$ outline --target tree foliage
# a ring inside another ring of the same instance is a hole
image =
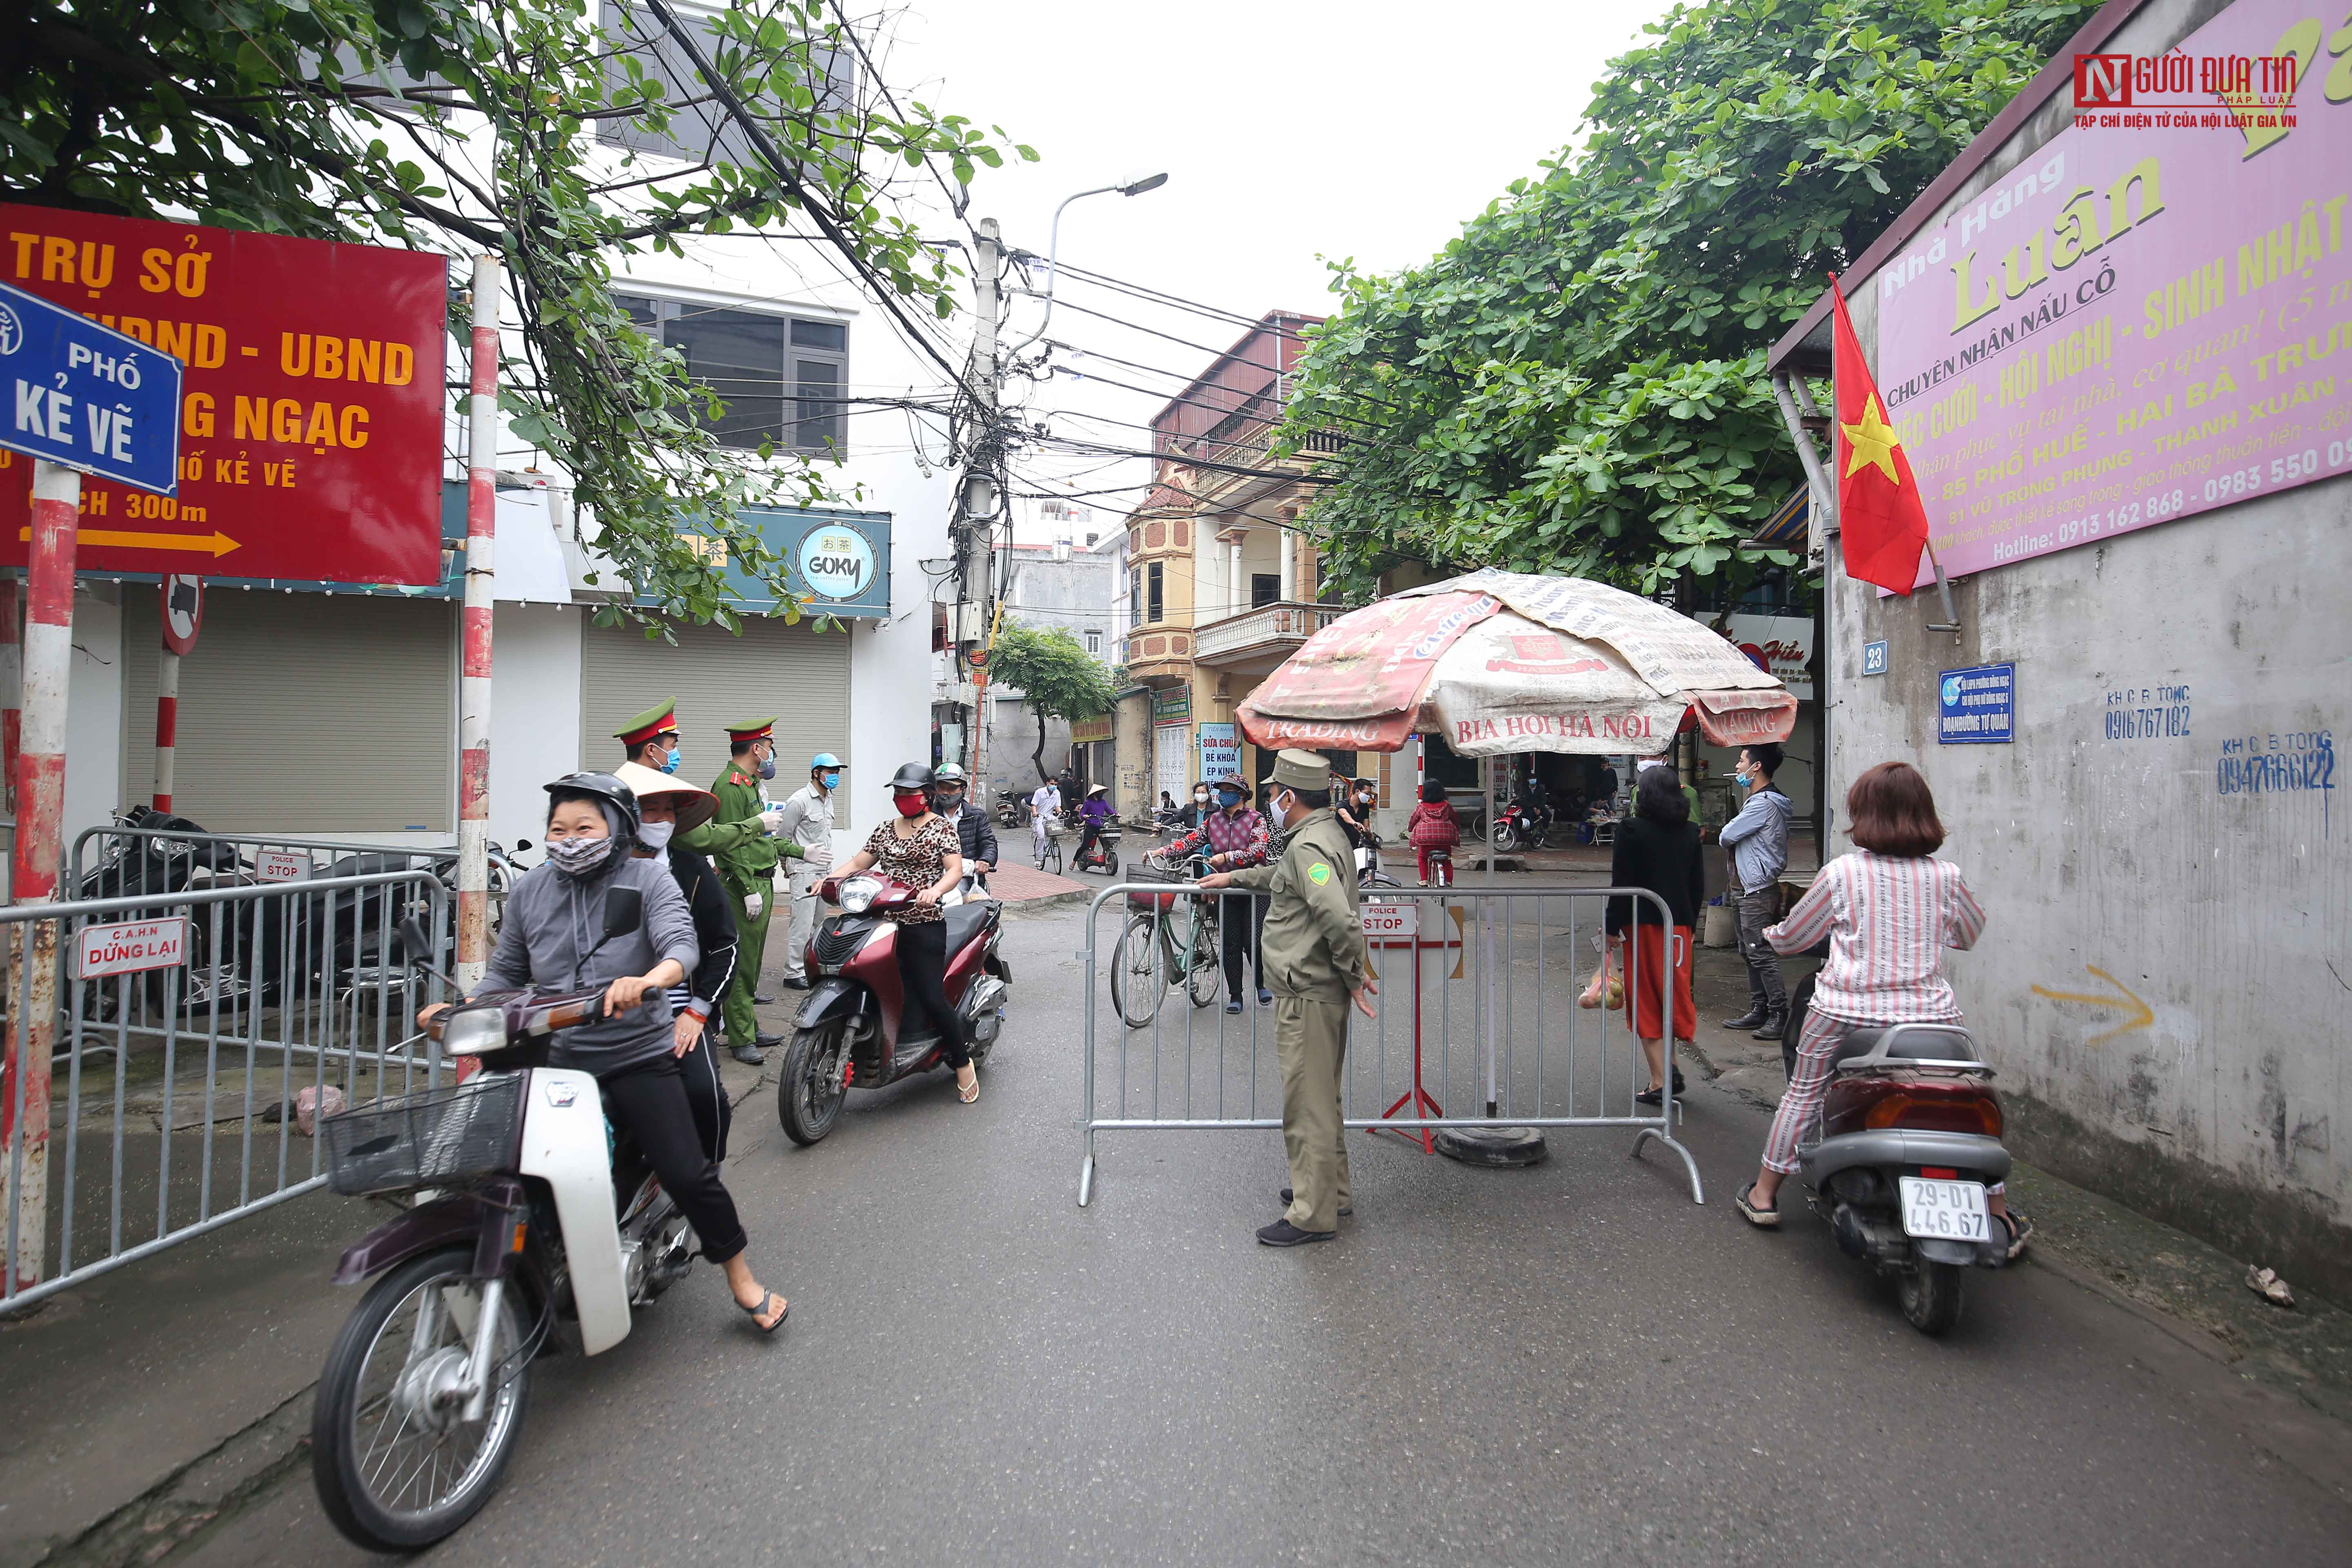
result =
[[[1048,775],[1043,762],[1045,719],[1076,721],[1096,718],[1110,710],[1116,695],[1110,673],[1095,657],[1086,653],[1071,632],[1060,627],[1040,627],[1016,622],[1003,626],[996,636],[987,664],[992,683],[1019,689],[1039,718],[1038,736],[1032,761],[1042,783]]]
[[[1307,512],[1346,594],[1360,596],[1381,570],[1409,560],[1449,570],[1482,563],[1595,577],[1646,593],[1678,575],[1746,571],[1733,551],[1802,479],[1763,371],[1769,345],[2012,97],[2095,7],[2087,0],[1718,0],[1677,8],[1648,30],[1657,40],[1612,62],[1584,116],[1585,142],[1511,186],[1429,263],[1390,277],[1334,265],[1341,305],[1310,345],[1289,410],[1285,447],[1335,430],[1347,443],[1329,467],[1339,479]]]
[[[501,370],[510,428],[569,471],[623,577],[676,614],[730,622],[711,548],[681,540],[681,516],[784,598],[785,564],[736,513],[753,500],[804,504],[833,499],[822,469],[800,455],[722,448],[703,423],[721,405],[689,378],[678,354],[636,331],[609,292],[614,263],[643,250],[679,251],[681,237],[755,228],[819,244],[914,326],[953,311],[955,274],[897,209],[896,181],[955,178],[1033,153],[920,104],[901,107],[863,68],[852,94],[827,93],[829,61],[864,58],[863,42],[823,0],[737,0],[698,38],[714,68],[781,153],[780,165],[637,157],[595,140],[599,123],[617,120],[665,133],[682,107],[714,97],[700,79],[682,103],[644,63],[645,39],[615,37],[595,24],[593,0],[68,0],[5,9],[0,36],[0,198],[65,208],[503,258],[521,314],[520,362]]]

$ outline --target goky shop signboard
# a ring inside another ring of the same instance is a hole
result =
[[[177,494],[170,498],[85,479],[77,552],[81,571],[157,574],[200,570],[209,576],[430,585],[441,580],[440,495],[445,384],[446,261],[437,255],[0,204],[0,279],[173,356],[184,364]],[[0,452],[0,564],[23,564],[27,553],[31,461]]]

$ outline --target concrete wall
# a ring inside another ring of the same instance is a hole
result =
[[[2225,745],[2327,748],[2352,711],[2346,653],[2352,605],[2343,541],[2352,536],[2352,478],[2337,478],[1986,572],[1954,584],[1960,635],[1926,631],[1939,616],[1933,593],[1890,600],[1832,570],[1831,789],[1841,826],[1844,790],[1861,769],[1893,757],[1914,763],[1931,782],[1949,837],[1943,855],[1963,867],[1990,917],[1979,948],[1949,958],[1956,990],[2008,1101],[2015,1152],[2343,1300],[2352,1300],[2352,1064],[2344,1048],[2352,972],[2352,817],[2339,837],[2332,817],[2336,788],[2221,794],[2216,772]],[[1937,743],[1937,672],[1991,660],[2016,664],[2015,742],[2003,746]],[[2185,688],[2183,733],[2135,741],[2107,738],[2108,705],[2158,686]],[[2105,48],[2161,53],[2215,6],[2152,5]],[[2063,124],[2062,100],[1954,198],[1967,202]],[[1853,279],[1848,292],[1865,353],[1875,352],[1875,289]],[[1862,677],[1863,644],[1890,642],[1889,673]]]
[[[490,747],[489,837],[511,851],[520,839],[540,843],[548,809],[544,784],[581,768],[582,630],[593,611],[559,605],[502,604],[496,606],[493,619],[494,659]],[[610,766],[609,757],[599,757],[595,765]]]

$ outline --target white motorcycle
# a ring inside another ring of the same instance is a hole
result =
[[[570,994],[488,991],[436,1017],[430,1028],[446,1058],[478,1057],[483,1069],[466,1082],[347,1111],[320,1123],[334,1189],[405,1204],[404,1211],[344,1252],[335,1282],[374,1280],[337,1338],[317,1387],[312,1426],[313,1479],[325,1512],[349,1539],[373,1551],[415,1551],[450,1535],[484,1505],[499,1484],[520,1435],[534,1359],[572,1341],[593,1356],[626,1338],[634,1313],[685,1275],[694,1255],[690,1230],[629,1137],[611,1134],[593,1074],[546,1066],[552,1035],[604,1017],[603,988]],[[607,934],[634,928],[641,911],[631,889],[615,889],[605,900]],[[420,969],[432,950],[420,921],[400,923],[403,948]],[[615,1192],[629,1194],[615,1224]]]

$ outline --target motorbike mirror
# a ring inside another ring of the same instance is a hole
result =
[[[414,915],[402,919],[396,925],[394,934],[402,953],[412,966],[421,968],[428,965],[434,954],[434,945],[422,920]]]
[[[533,847],[531,841],[526,838],[517,839],[515,850],[518,854],[530,850]]]
[[[643,919],[642,893],[635,888],[616,887],[608,890],[605,900],[602,936],[608,941],[637,929]]]

